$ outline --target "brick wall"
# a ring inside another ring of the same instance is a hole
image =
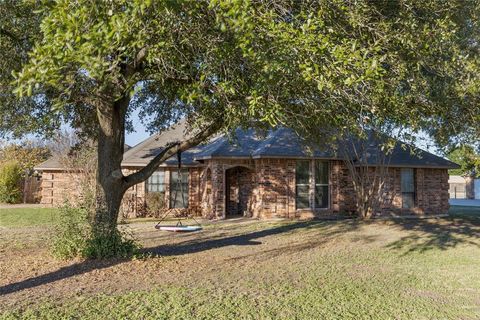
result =
[[[146,214],[145,196],[146,192],[146,183],[142,182],[133,186],[126,191],[123,198],[121,208],[121,213],[125,218],[130,217],[142,216]],[[133,167],[127,167],[122,169],[122,171],[125,176],[133,173],[137,171],[137,169]]]
[[[260,202],[256,216],[265,218],[278,217],[288,217],[292,218],[298,216],[298,214],[295,209],[295,160],[273,159],[256,159],[257,177],[259,182],[258,197]]]
[[[375,215],[400,215],[443,214],[447,213],[449,208],[448,179],[448,171],[445,169],[435,169],[419,168],[415,169],[415,190],[416,194],[415,207],[410,209],[402,209],[401,184],[401,168],[389,168],[385,181],[384,193],[380,205],[380,211]],[[332,197],[331,204],[333,212],[346,212],[355,210],[355,202],[353,186],[349,173],[345,165],[340,161],[333,161],[331,167],[331,191]],[[374,173],[373,167],[370,174]]]
[[[128,189],[123,198],[122,209],[126,216],[131,217],[145,215],[148,210],[146,202],[147,186],[147,182],[142,182]],[[188,206],[186,210],[179,209],[179,211],[190,214],[201,215],[201,175],[203,171],[203,168],[189,168],[189,175]],[[161,168],[165,170],[165,195],[164,193],[166,209],[170,209],[170,186],[171,172],[177,170],[177,168],[166,167],[168,168]],[[123,171],[124,175],[128,175],[137,170],[136,168],[124,168]]]
[[[296,210],[295,197],[295,173],[296,161],[289,159],[259,159],[251,160],[220,159],[206,161],[203,167],[190,169],[190,176],[189,205],[191,212],[209,218],[226,218],[230,210],[238,211],[228,207],[227,203],[234,201],[236,206],[248,206],[246,216],[265,218],[279,217],[292,218],[304,218],[318,216],[326,216],[355,211],[355,196],[352,183],[348,169],[341,161],[330,161],[329,187],[330,195],[330,204],[328,209],[315,209]],[[435,214],[446,213],[448,209],[448,174],[446,169],[416,169],[416,207],[412,209],[402,209],[400,174],[401,168],[390,168],[386,181],[385,191],[379,215]],[[228,174],[240,170],[240,181],[235,181]],[[232,195],[230,188],[234,188],[239,187],[238,194]],[[238,186],[239,182],[247,187]]]
[[[253,209],[253,191],[256,185],[255,174],[253,170],[243,167],[236,167],[226,170],[225,174],[226,188],[226,213],[230,215],[238,215],[251,216]]]
[[[296,161],[291,159],[217,159],[207,160],[203,166],[189,169],[189,213],[210,218],[225,218],[229,211],[243,212],[248,216],[267,218],[277,217],[296,218],[331,215],[354,211],[355,206],[353,186],[348,169],[341,161],[329,161],[329,209],[316,209],[296,210],[295,199],[295,175]],[[412,209],[402,209],[400,174],[401,168],[390,168],[386,181],[385,191],[379,215],[426,214],[439,214],[448,212],[448,173],[446,169],[416,169],[416,207]],[[78,198],[77,178],[71,173],[45,171],[42,175],[42,204],[61,205],[65,198],[72,199]],[[134,216],[142,214],[145,207],[146,183],[141,183],[127,190],[122,205],[122,209],[126,216]],[[177,168],[165,168],[165,204],[169,205],[170,185],[170,171]],[[229,201],[237,206],[235,210],[226,206],[228,195]],[[124,175],[133,172],[136,168],[124,168]],[[232,197],[232,191],[238,186],[238,193]],[[241,178],[235,182],[233,176]],[[232,175],[228,179],[228,171]]]
[[[74,173],[57,171],[45,171],[42,173],[41,184],[41,199],[40,203],[43,204],[55,206],[59,206],[65,203],[66,201],[75,202],[79,195],[78,181],[79,179]]]
[[[196,216],[201,216],[201,200],[202,196],[201,187],[201,181],[203,170],[203,168],[189,168],[189,202],[188,204],[189,214],[192,214]]]
[[[227,170],[239,167],[249,171],[252,175],[251,179],[256,180],[256,170],[254,161],[249,159],[218,159],[214,160],[207,160],[204,167],[202,168],[201,183],[204,187],[201,192],[201,212],[202,216],[210,218],[226,218],[226,193],[227,183],[225,174]],[[251,197],[249,204],[251,215],[255,216],[258,209],[254,206],[258,204],[257,186],[256,182],[247,192],[250,193]]]
[[[80,196],[79,186],[80,184],[80,173],[56,171],[43,171],[41,179],[41,203],[54,206],[59,206],[68,201],[72,203],[76,203]],[[147,192],[146,187],[146,181],[130,187],[126,192],[122,201],[121,212],[125,217],[132,217],[144,215],[146,211],[145,197]],[[189,206],[191,206],[192,211],[199,212],[200,202],[200,191],[199,180],[200,168],[191,168],[189,176]],[[165,168],[165,203],[169,206],[169,194],[170,170],[176,170],[176,168]],[[129,175],[138,169],[131,167],[122,168],[123,175]]]

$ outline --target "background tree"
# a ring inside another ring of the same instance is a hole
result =
[[[23,194],[23,200],[26,202],[29,194],[29,187],[36,178],[31,176],[34,174],[33,167],[46,160],[51,154],[48,148],[34,140],[24,140],[24,141],[13,143],[0,143],[0,202],[16,203],[20,202]]]
[[[8,88],[2,99],[9,99],[1,111],[2,131],[17,134],[29,131],[47,132],[65,122],[98,141],[98,202],[96,225],[103,225],[108,232],[115,230],[120,201],[127,188],[146,179],[168,157],[203,141],[219,130],[227,131],[238,126],[288,125],[309,140],[319,140],[318,127],[339,135],[362,135],[362,122],[370,121],[395,127],[405,127],[414,132],[425,127],[442,143],[479,135],[478,72],[478,3],[459,1],[302,1],[131,1],[119,0],[106,2],[57,0],[40,4],[16,5],[11,2],[1,3],[7,27],[19,34],[26,29],[25,41],[17,41],[12,32],[2,32],[2,45],[12,52],[19,49],[21,58],[5,56],[2,65],[2,83],[9,83],[13,69],[21,108],[17,107]],[[129,176],[123,176],[120,169],[125,131],[132,128],[128,118],[136,107],[154,132],[185,116],[190,127],[190,138],[165,148],[148,166]],[[11,124],[18,119],[23,119],[13,130]],[[41,34],[32,28],[40,23]],[[31,13],[32,6],[37,6],[36,14]]]
[[[51,152],[48,147],[44,145],[40,145],[32,140],[23,140],[25,141],[10,144],[6,143],[0,147],[0,164],[13,161],[18,163],[20,167],[23,176],[30,176],[33,172],[33,168],[37,165],[46,160],[51,156]]]
[[[480,154],[478,154],[472,146],[468,145],[463,145],[450,151],[447,156],[450,160],[462,166],[458,169],[454,169],[449,171],[450,175],[454,175],[469,176],[480,177]]]

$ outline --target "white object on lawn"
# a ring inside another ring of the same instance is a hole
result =
[[[191,232],[203,230],[201,226],[185,226],[179,225],[175,226],[171,225],[169,226],[158,226],[156,227],[157,229],[162,231],[177,232]]]

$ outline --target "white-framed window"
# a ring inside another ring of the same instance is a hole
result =
[[[165,171],[162,169],[154,172],[147,180],[147,192],[151,193],[154,192],[165,192]]]
[[[402,208],[408,209],[415,207],[416,196],[415,191],[415,172],[413,168],[401,168],[401,186],[402,204]]]
[[[170,208],[188,208],[189,175],[188,169],[181,169],[180,174],[180,181],[179,178],[179,174],[178,170],[171,171],[170,180]]]
[[[315,208],[322,209],[329,207],[329,163],[325,161],[317,161],[317,159],[314,163],[315,181],[315,196],[314,200],[315,204]]]
[[[310,207],[310,196],[309,198],[310,190],[310,161],[306,160],[300,160],[296,162],[296,209],[305,209]]]
[[[296,195],[296,209],[303,209],[314,208],[317,209],[325,209],[329,207],[329,164],[327,161],[315,160],[298,160],[296,163],[296,189],[295,187]]]

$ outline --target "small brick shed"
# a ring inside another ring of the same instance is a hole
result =
[[[135,215],[145,204],[147,193],[158,193],[163,197],[167,208],[183,208],[193,214],[207,218],[223,219],[231,216],[299,218],[334,215],[355,210],[355,205],[352,180],[343,160],[325,150],[307,150],[299,137],[287,128],[279,128],[260,135],[254,130],[237,130],[234,141],[222,135],[213,138],[206,144],[192,148],[182,154],[182,168],[179,172],[176,156],[168,159],[148,180],[129,189],[125,195],[124,202],[130,215]],[[443,214],[449,210],[449,198],[448,169],[458,167],[454,163],[419,149],[414,153],[399,146],[394,149],[389,161],[385,188],[377,215]],[[187,135],[185,122],[180,122],[162,133],[154,135],[125,152],[122,164],[125,174],[138,170],[147,164],[168,143],[180,140]],[[51,159],[35,168],[42,172],[42,203],[56,205],[63,203],[65,197],[75,196],[75,175],[68,173]]]

